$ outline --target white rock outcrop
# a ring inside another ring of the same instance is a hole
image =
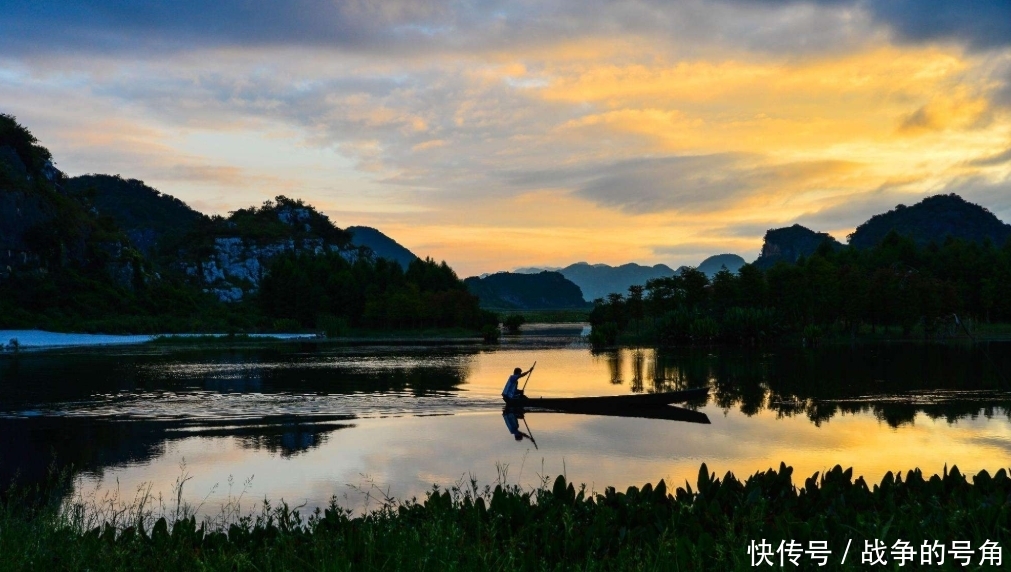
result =
[[[328,251],[338,252],[348,261],[354,263],[361,254],[355,249],[341,249],[337,245],[327,244],[321,239],[309,239],[299,240],[289,239],[267,244],[257,244],[238,237],[223,237],[214,240],[214,252],[209,257],[194,264],[186,265],[185,272],[191,276],[198,277],[205,286],[204,291],[214,294],[220,300],[226,302],[238,302],[247,294],[256,292],[265,273],[272,259],[285,252],[308,252],[319,254]],[[308,209],[292,209],[281,212],[278,216],[285,215],[296,223],[308,217]]]

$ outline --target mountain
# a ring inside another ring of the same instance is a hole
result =
[[[248,294],[257,292],[271,262],[280,255],[287,254],[338,252],[347,259],[354,259],[362,254],[351,243],[351,233],[335,226],[326,215],[300,200],[278,195],[273,201],[267,200],[259,207],[251,207],[234,211],[226,218],[218,216],[211,218],[186,235],[185,241],[174,255],[174,266],[199,283],[205,292],[211,293],[224,302],[240,301]]]
[[[587,304],[579,287],[560,273],[545,271],[535,274],[526,274],[503,272],[493,274],[483,278],[473,277],[465,279],[464,283],[472,294],[478,296],[482,307],[501,309],[567,309],[586,308]]]
[[[919,246],[925,246],[932,241],[941,244],[948,236],[974,242],[982,242],[988,238],[996,245],[1003,245],[1011,236],[1011,226],[1002,222],[986,208],[969,202],[954,194],[931,196],[912,206],[899,205],[886,213],[875,215],[859,226],[849,237],[850,246],[860,249],[873,247],[880,243],[889,232],[894,231],[903,236],[910,238]]]
[[[223,216],[207,216],[137,180],[99,174],[69,178],[54,166],[50,152],[12,116],[0,113],[0,328],[130,332],[247,331],[296,328],[337,333],[356,326],[388,328],[447,327],[480,328],[496,320],[495,315],[480,310],[478,300],[445,262],[422,261],[374,229],[358,228],[355,234],[334,225],[328,217],[303,201],[282,196]],[[570,283],[580,304],[579,289]],[[352,244],[353,236],[366,246]]]
[[[345,229],[352,234],[352,243],[356,246],[366,246],[378,257],[384,258],[398,262],[402,268],[406,270],[410,263],[419,257],[386,235],[374,228],[362,226],[352,226]]]
[[[523,267],[517,268],[513,270],[514,273],[525,274],[536,274],[544,271],[548,271],[557,272],[562,270],[562,267],[552,267],[548,266],[546,267]]]
[[[90,202],[99,214],[111,217],[117,226],[125,232],[133,247],[150,256],[158,247],[169,243],[177,243],[200,223],[206,223],[208,218],[177,198],[162,193],[135,179],[124,179],[119,176],[90,174],[66,179],[63,185],[69,193],[84,197]]]
[[[604,264],[591,264],[584,262],[579,262],[557,270],[563,276],[577,285],[581,290],[585,299],[589,301],[606,296],[611,293],[617,293],[626,294],[630,285],[644,285],[649,279],[672,276],[676,271],[663,264],[648,266],[630,263],[615,267]],[[532,273],[556,270],[549,268],[522,268],[515,271],[517,273]]]
[[[736,273],[746,262],[743,258],[735,254],[720,254],[706,258],[703,262],[699,264],[698,269],[707,275],[710,279],[718,272],[725,268],[732,273]]]
[[[48,276],[60,278],[71,275],[74,280],[88,279],[104,286],[129,285],[136,279],[143,279],[142,258],[123,248],[129,244],[126,235],[111,221],[101,219],[91,204],[67,190],[65,175],[53,165],[51,153],[37,141],[28,129],[20,125],[12,115],[0,114],[0,279],[20,275],[37,282]],[[38,298],[44,298],[47,293],[33,292]]]
[[[790,227],[769,230],[766,233],[761,254],[754,264],[760,268],[765,269],[770,268],[780,261],[791,263],[796,261],[801,257],[807,257],[814,253],[825,241],[833,248],[837,249],[843,246],[827,233],[819,233],[797,224]]]

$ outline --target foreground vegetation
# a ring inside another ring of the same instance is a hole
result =
[[[729,473],[720,480],[702,464],[696,485],[669,491],[664,482],[594,495],[559,478],[531,492],[507,485],[481,491],[475,483],[446,491],[434,490],[422,501],[392,503],[359,517],[335,504],[306,518],[284,504],[275,508],[265,503],[260,515],[198,525],[195,518],[185,515],[96,526],[79,507],[26,503],[24,495],[9,494],[0,512],[0,570],[41,569],[88,569],[123,570],[176,569],[264,570],[322,569],[335,570],[385,569],[490,570],[621,569],[750,570],[760,548],[777,567],[783,553],[786,568],[814,568],[817,560],[806,550],[825,541],[827,569],[853,569],[861,564],[866,542],[886,547],[875,556],[895,568],[904,541],[917,553],[912,565],[919,565],[924,541],[949,547],[944,563],[930,569],[963,569],[962,561],[950,550],[963,541],[969,544],[972,569],[985,558],[984,546],[1008,547],[1011,537],[1011,479],[1003,468],[993,476],[984,471],[969,480],[956,469],[925,479],[918,470],[896,475],[889,473],[873,487],[837,466],[820,477],[817,473],[797,488],[789,466],[756,474],[742,482]],[[796,565],[790,561],[790,546],[802,547]]]
[[[1011,241],[999,247],[987,241],[980,243],[952,239],[920,247],[912,240],[891,232],[873,249],[838,248],[825,241],[814,254],[793,264],[781,262],[765,271],[753,264],[746,264],[736,274],[723,270],[710,279],[697,269],[688,268],[673,277],[650,280],[645,286],[631,286],[627,296],[616,293],[596,301],[590,317],[595,345],[609,345],[628,340],[666,345],[703,345],[715,343],[753,345],[789,338],[802,338],[809,342],[829,336],[852,338],[868,335],[875,338],[883,330],[888,337],[928,339],[964,333],[963,324],[1011,323]]]

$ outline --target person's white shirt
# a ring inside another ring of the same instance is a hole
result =
[[[518,381],[524,374],[512,374],[508,379],[502,392],[502,396],[508,398],[514,398],[518,389]]]

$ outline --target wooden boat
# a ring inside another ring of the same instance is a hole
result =
[[[598,412],[644,409],[653,408],[705,398],[708,394],[708,388],[703,387],[679,391],[658,393],[586,397],[558,398],[531,398],[527,397],[515,398],[503,398],[509,407],[520,407],[524,409],[533,409],[563,411]]]
[[[529,410],[521,406],[505,406],[503,413],[514,413],[518,418],[523,418],[525,414],[535,414],[539,411],[560,414],[576,414],[615,417],[624,417],[665,420],[702,424],[712,424],[706,414],[702,412],[671,405],[660,405],[647,407],[577,410],[561,410],[553,411],[534,408]]]

